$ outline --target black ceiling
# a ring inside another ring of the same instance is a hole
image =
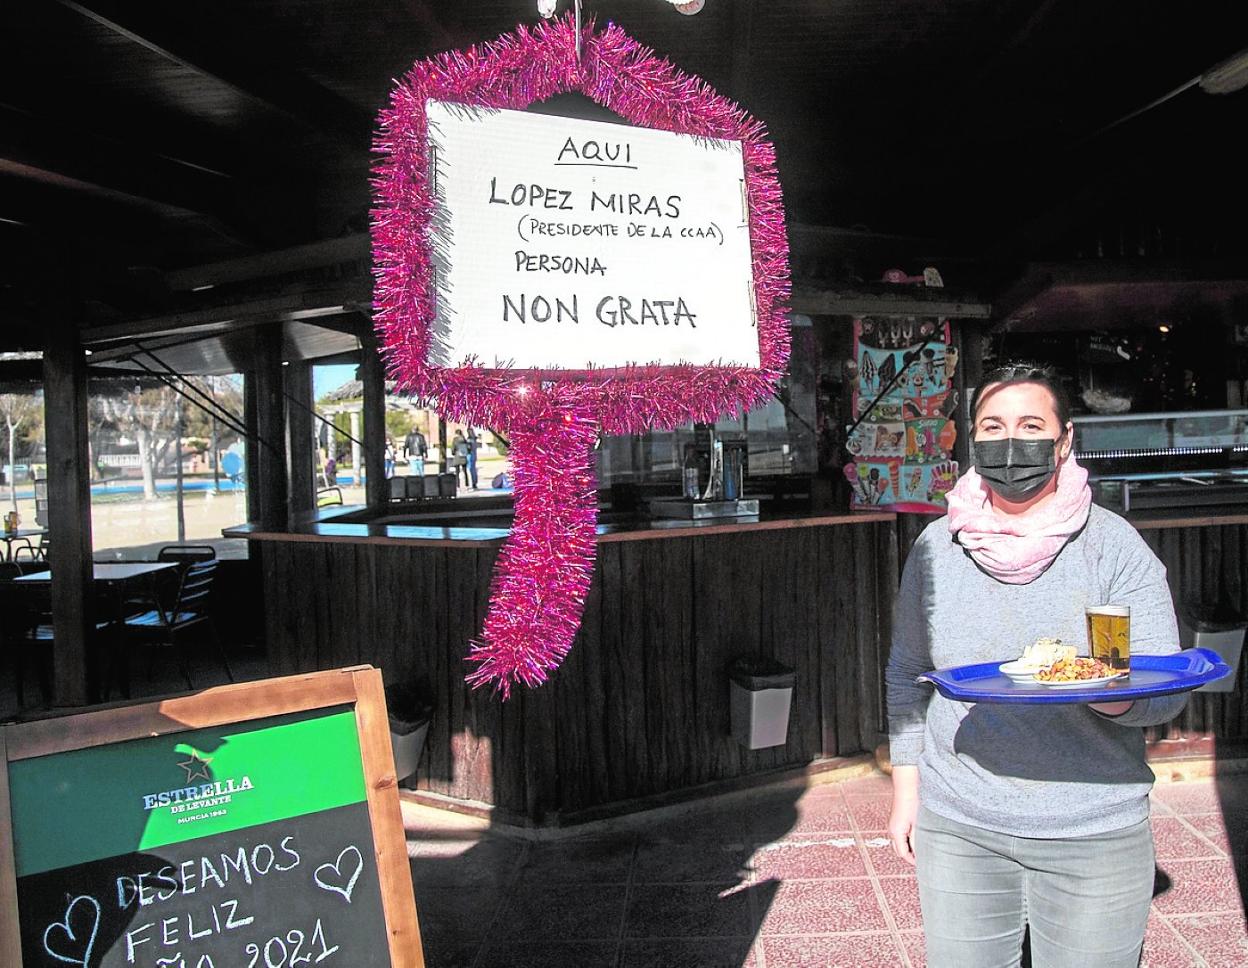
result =
[[[1216,97],[1194,88],[1106,133],[1100,130],[1248,46],[1248,2],[1227,0],[708,0],[701,15],[682,17],[664,0],[590,0],[585,13],[617,24],[766,121],[777,144],[791,220],[911,238],[915,256],[995,261],[1162,252],[1170,257],[1248,251],[1241,228],[1247,208],[1240,133],[1248,120],[1248,92]],[[0,312],[72,274],[88,299],[125,314],[161,307],[163,272],[363,231],[367,227],[369,149],[373,120],[396,78],[418,57],[483,41],[538,17],[534,0],[5,0],[0,18]]]

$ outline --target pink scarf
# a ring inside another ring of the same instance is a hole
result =
[[[1087,472],[1071,455],[1058,466],[1056,492],[1038,507],[1019,515],[998,514],[991,508],[989,489],[974,469],[968,469],[947,496],[950,533],[981,568],[999,581],[1010,584],[1027,584],[1043,573],[1055,559],[1068,540],[1082,528],[1087,520],[1091,503],[1091,491],[1087,484]]]

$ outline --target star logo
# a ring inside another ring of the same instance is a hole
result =
[[[197,751],[192,749],[189,759],[179,762],[178,765],[186,771],[186,782],[189,784],[197,778],[201,778],[205,781],[211,782],[211,777],[208,768],[213,758],[201,756]]]

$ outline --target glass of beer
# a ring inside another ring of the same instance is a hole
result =
[[[1115,670],[1130,671],[1130,610],[1128,605],[1098,605],[1085,607],[1087,624],[1089,651],[1091,657],[1102,661]]]

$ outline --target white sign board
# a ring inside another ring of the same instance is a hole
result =
[[[505,110],[472,108],[430,100],[427,104],[432,184],[437,206],[431,231],[437,277],[437,311],[432,365],[457,367],[470,359],[485,368],[582,370],[635,364],[760,365],[741,144],[628,126]]]

